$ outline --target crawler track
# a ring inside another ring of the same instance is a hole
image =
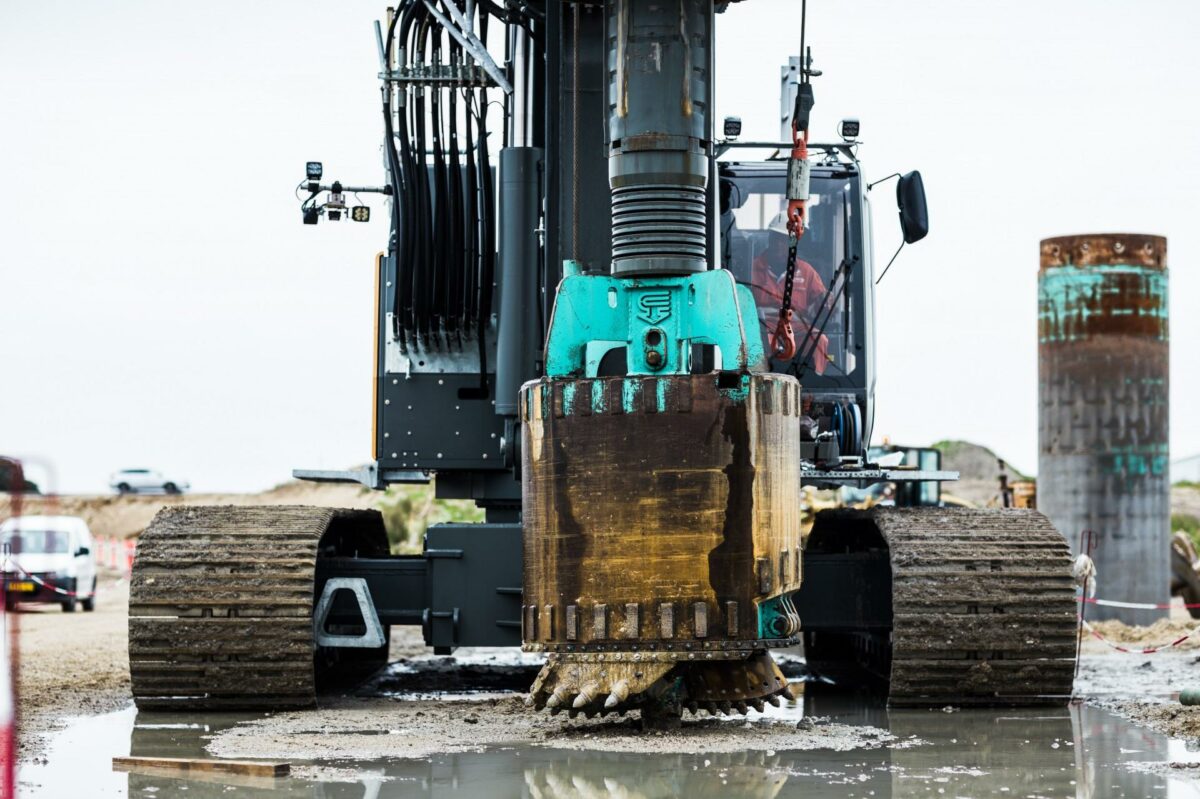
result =
[[[837,535],[837,527],[873,524],[891,563],[891,632],[849,632],[821,640],[806,639],[811,663],[820,669],[846,665],[835,661],[853,658],[887,681],[889,704],[897,706],[1065,704],[1071,693],[1075,666],[1076,618],[1075,595],[1067,543],[1042,514],[1025,510],[921,508],[877,508],[867,512],[838,512],[828,518],[822,536]]]
[[[312,623],[317,558],[358,551],[362,555],[386,553],[386,537],[377,512],[295,506],[247,507],[170,507],[160,512],[139,540],[130,591],[129,652],[133,696],[140,709],[294,709],[314,706],[319,684],[346,671],[364,672],[384,663],[387,650],[327,651],[315,647]],[[355,660],[340,660],[344,652]]]

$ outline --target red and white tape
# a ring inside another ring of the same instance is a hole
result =
[[[1110,600],[1090,598],[1077,598],[1077,601],[1100,606],[1113,607],[1131,609],[1143,609],[1147,610],[1164,609],[1169,609],[1177,606],[1171,603],[1138,603]],[[1186,603],[1181,606],[1188,609],[1196,608],[1200,608],[1200,603]]]
[[[10,567],[14,568],[26,579],[52,591],[57,594],[70,597],[77,597],[78,593],[58,587],[38,576],[29,572],[13,559],[9,558],[5,563],[4,567],[4,571],[9,571]]]

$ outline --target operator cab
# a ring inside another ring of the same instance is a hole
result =
[[[809,145],[813,163],[804,235],[799,239],[792,295],[793,323],[798,354],[790,360],[771,360],[771,371],[795,375],[802,385],[805,414],[817,422],[814,432],[833,431],[838,445],[836,454],[827,449],[828,458],[818,457],[815,432],[805,434],[810,443],[805,459],[832,461],[864,455],[864,443],[869,441],[870,406],[874,387],[873,340],[873,288],[868,205],[857,160],[845,145]],[[772,158],[765,161],[718,161],[719,201],[719,263],[752,291],[758,313],[757,324],[767,353],[772,351],[770,339],[778,320],[786,278],[788,243],[786,220],[787,158]]]
[[[793,306],[798,340],[804,344],[803,332],[812,326],[814,333],[819,329],[827,342],[819,356],[814,351],[806,362],[795,365],[796,371],[820,376],[831,372],[842,379],[835,383],[841,385],[857,370],[859,355],[854,346],[852,317],[861,312],[852,294],[845,296],[838,307],[824,307],[821,302],[840,292],[837,277],[840,265],[855,257],[862,263],[862,248],[855,245],[853,210],[858,203],[858,170],[852,165],[831,164],[813,168],[805,231],[798,243],[797,258],[812,270],[798,268],[793,287]],[[752,289],[758,310],[760,329],[766,337],[775,328],[784,287],[788,244],[786,225],[786,162],[737,162],[720,164],[720,265],[734,273],[736,280]],[[792,363],[775,361],[772,371],[788,371]]]

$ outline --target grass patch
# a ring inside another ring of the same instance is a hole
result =
[[[1200,518],[1192,514],[1178,513],[1171,514],[1171,531],[1176,532],[1180,531],[1185,532],[1196,546],[1200,549]]]
[[[1188,480],[1181,480],[1173,483],[1172,487],[1183,488],[1200,489],[1200,482]]]
[[[424,534],[429,525],[447,522],[484,522],[484,511],[469,500],[448,500],[435,498],[433,484],[408,486],[404,485],[390,486],[375,504],[382,514],[391,550],[394,554],[415,554],[421,552]]]

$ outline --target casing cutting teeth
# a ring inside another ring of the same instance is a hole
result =
[[[781,701],[777,695],[770,695],[766,701],[776,708],[781,707]]]
[[[594,682],[589,682],[583,686],[573,702],[573,708],[577,709],[582,708],[595,700],[600,690],[598,683]]]
[[[765,711],[765,702],[761,699],[754,699],[750,701],[750,705],[757,711],[761,713]]]
[[[628,699],[630,691],[628,682],[624,680],[619,680],[613,687],[612,691],[605,701],[605,708],[613,708],[624,702]]]
[[[562,704],[569,694],[568,689],[564,686],[559,686],[546,701],[546,707],[554,711]]]

